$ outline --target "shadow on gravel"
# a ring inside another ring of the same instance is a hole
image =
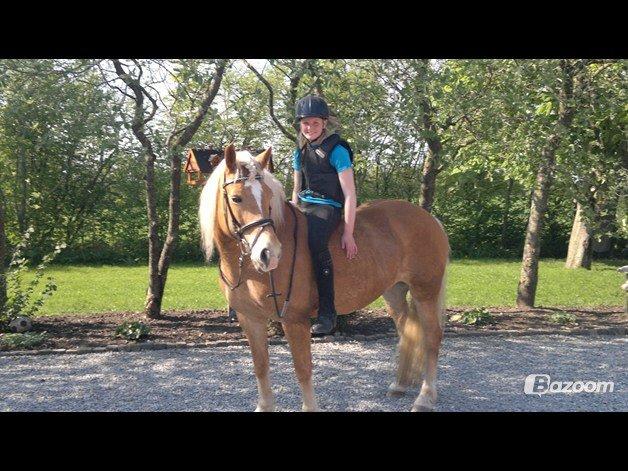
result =
[[[111,352],[99,354],[0,357],[0,411],[253,411],[258,397],[249,348],[233,346],[205,349],[174,349],[139,352]],[[626,337],[572,337],[553,335],[528,337],[453,337],[445,339],[439,360],[438,411],[628,411],[628,399],[625,388],[627,376]],[[319,343],[313,344],[314,382],[321,409],[331,411],[409,411],[418,392],[418,387],[403,398],[388,398],[385,393],[394,376],[396,339],[389,338],[376,341]],[[272,345],[271,350],[271,378],[279,411],[298,411],[301,407],[300,394],[287,345]],[[554,381],[614,381],[616,390],[603,394],[548,394],[540,397],[525,395],[523,391],[525,377],[531,374],[548,374]]]

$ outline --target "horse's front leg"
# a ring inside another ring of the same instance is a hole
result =
[[[287,323],[283,323],[283,328],[291,350],[296,374],[302,393],[303,402],[302,411],[309,412],[319,411],[318,404],[316,399],[312,382],[312,368],[310,322]]]
[[[240,324],[248,340],[252,354],[254,366],[254,370],[257,381],[259,397],[256,412],[271,412],[275,410],[275,402],[269,378],[269,358],[267,332],[266,321],[248,318],[237,311],[237,316]]]

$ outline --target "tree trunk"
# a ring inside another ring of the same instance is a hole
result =
[[[222,59],[217,62],[215,73],[205,92],[204,97],[196,113],[188,125],[182,128],[181,132],[173,131],[168,138],[166,144],[171,165],[170,192],[168,211],[168,225],[166,237],[156,266],[149,264],[151,272],[151,285],[148,290],[149,294],[147,301],[146,312],[147,317],[159,317],[161,313],[161,307],[170,263],[178,238],[179,228],[180,212],[181,160],[181,154],[184,148],[194,136],[204,119],[220,87],[228,61]]]
[[[501,244],[502,249],[506,249],[506,242],[508,231],[509,215],[511,204],[511,198],[514,181],[512,178],[509,178],[507,188],[505,200],[505,207],[502,219]]]
[[[6,304],[7,298],[6,270],[5,265],[7,254],[6,248],[5,219],[5,209],[4,193],[0,187],[0,313],[2,313]]]
[[[573,119],[574,109],[574,78],[576,74],[576,67],[574,63],[568,60],[560,60],[561,76],[559,94],[559,118],[554,132],[549,137],[541,153],[541,161],[537,173],[524,245],[521,271],[516,302],[518,307],[527,308],[534,308],[538,276],[538,267],[540,255],[540,238],[545,215],[553,171],[555,164],[555,154],[560,144],[562,135],[569,130]]]
[[[145,308],[145,315],[149,318],[155,318],[159,317],[161,309],[161,302],[163,291],[163,284],[158,269],[160,244],[158,231],[159,223],[157,211],[157,202],[156,191],[154,183],[154,166],[156,157],[151,151],[147,151],[146,158],[146,174],[145,179],[148,225],[148,244],[149,258],[148,262],[149,276]]]
[[[181,163],[180,149],[174,149],[170,151],[171,171],[171,182],[169,204],[169,215],[167,235],[162,248],[157,268],[157,278],[158,282],[155,285],[154,297],[152,299],[153,303],[150,307],[147,305],[146,317],[155,317],[160,315],[162,301],[168,273],[169,267],[178,236],[179,230],[180,208]]]
[[[590,228],[582,217],[582,207],[580,203],[577,203],[576,211],[572,228],[565,267],[570,269],[575,268],[580,268],[591,269],[592,240],[592,236]]]
[[[435,141],[433,149],[430,145],[430,148],[426,154],[423,166],[422,172],[420,204],[424,209],[431,212],[434,201],[436,181],[438,163],[440,159],[440,143]]]
[[[538,266],[540,255],[540,238],[546,210],[552,174],[555,163],[555,151],[561,141],[557,135],[552,135],[543,151],[543,162],[538,169],[535,188],[533,194],[523,253],[522,266],[518,288],[517,306],[521,307],[530,308],[534,306],[538,277]]]
[[[24,234],[27,228],[26,214],[27,210],[27,202],[28,198],[27,195],[28,191],[27,182],[27,175],[26,158],[24,155],[20,154],[17,159],[17,171],[16,175],[17,181],[17,187],[19,188],[17,212],[18,227],[20,235]]]
[[[380,198],[379,187],[380,167],[380,154],[379,152],[376,156],[375,167],[375,193],[377,198]]]
[[[419,108],[421,116],[421,121],[418,127],[426,142],[428,147],[423,165],[422,172],[420,206],[430,212],[434,202],[436,179],[441,158],[442,144],[438,134],[438,129],[435,123],[435,111],[427,94],[427,83],[428,79],[427,74],[429,67],[429,59],[424,59],[417,62],[417,76],[419,89],[417,92],[419,96]]]

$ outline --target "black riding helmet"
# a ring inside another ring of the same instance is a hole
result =
[[[313,95],[309,95],[298,101],[296,105],[296,120],[298,121],[307,117],[317,117],[325,119],[329,118],[329,109],[327,104],[323,98]]]

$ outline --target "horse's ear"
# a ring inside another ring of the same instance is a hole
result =
[[[262,168],[267,168],[271,173],[274,172],[274,166],[272,160],[272,147],[270,147],[256,157],[257,162],[261,165]]]
[[[227,146],[224,151],[224,157],[226,161],[226,165],[231,173],[236,173],[236,152],[233,143]]]

